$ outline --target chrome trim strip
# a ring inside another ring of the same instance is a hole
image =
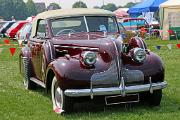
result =
[[[29,57],[22,57],[23,59],[27,59]]]
[[[53,59],[52,50],[52,48],[50,42],[48,40],[48,44],[50,49],[51,61]]]
[[[86,16],[84,16],[84,20],[86,27],[87,32],[89,32],[89,28],[87,23]]]
[[[44,88],[46,88],[45,84],[39,80],[33,77],[31,77],[30,80]]]
[[[119,82],[120,84],[121,80],[120,81],[121,78],[121,67],[120,63],[121,63],[119,58],[120,54],[119,54],[117,46],[114,40],[112,40],[113,44],[114,44],[116,53],[117,65],[118,76]]]
[[[122,88],[122,96],[125,96],[126,95],[126,91],[125,86],[126,88],[124,79],[125,78],[121,77],[121,81],[120,88]]]
[[[167,86],[167,82],[165,81],[163,82],[161,82],[149,84],[140,85],[130,86],[126,87],[125,85],[125,92],[126,94],[131,93],[137,93],[146,91],[150,91],[150,87],[152,84],[152,89],[155,90],[162,89],[166,87]],[[94,96],[103,95],[118,95],[122,94],[123,87],[122,89],[121,85],[120,87],[116,87],[102,88],[94,88],[93,90],[93,94]],[[64,91],[65,95],[70,97],[74,97],[89,96],[91,95],[91,90],[89,89],[68,89]]]
[[[150,89],[150,93],[153,94],[152,82],[151,77],[149,77]]]
[[[92,80],[90,83],[90,93],[91,95],[90,96],[92,100],[94,96],[93,95],[93,89]]]
[[[77,49],[90,50],[95,51],[99,51],[99,48],[94,48],[86,47],[72,46],[65,46],[57,45],[53,45],[56,47],[68,48]]]
[[[138,36],[138,38],[142,45],[144,50],[145,50],[145,48],[144,44],[140,38]]]

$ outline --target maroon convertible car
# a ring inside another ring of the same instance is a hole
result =
[[[106,105],[144,101],[148,102],[150,104],[156,106],[160,104],[162,93],[162,89],[166,87],[167,83],[164,79],[164,66],[160,58],[155,54],[147,49],[145,42],[140,37],[132,37],[126,42],[123,40],[124,32],[123,28],[119,28],[115,15],[111,12],[98,9],[62,9],[60,10],[54,10],[41,13],[37,16],[33,22],[32,32],[27,45],[23,47],[20,53],[20,70],[24,78],[24,84],[27,89],[33,89],[38,86],[41,86],[47,90],[50,90],[52,95],[53,109],[56,113],[69,112],[73,110],[74,103],[84,100],[103,100]]]

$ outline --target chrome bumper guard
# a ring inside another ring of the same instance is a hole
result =
[[[153,90],[155,90],[162,89],[166,87],[167,86],[167,82],[165,81],[163,82],[153,83],[141,85],[129,86],[125,87],[127,86],[120,85],[120,87],[116,87],[102,88],[85,89],[68,89],[64,91],[66,92],[64,92],[66,96],[73,97],[74,97],[91,96],[93,93],[93,96],[104,95],[123,95],[131,93],[137,93],[141,92],[150,91],[152,94]]]

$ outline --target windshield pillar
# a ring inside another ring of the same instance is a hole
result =
[[[89,29],[86,18],[84,15],[84,19],[86,27],[87,32],[89,32]]]

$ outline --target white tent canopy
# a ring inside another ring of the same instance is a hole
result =
[[[160,3],[160,7],[177,7],[175,6],[179,7],[180,3],[180,0],[169,0],[165,2],[161,4]]]
[[[169,33],[167,31],[170,29],[175,30],[179,35],[180,31],[180,0],[169,0],[161,4],[160,5],[160,18],[161,26],[163,33],[163,39],[168,39],[169,37]]]

